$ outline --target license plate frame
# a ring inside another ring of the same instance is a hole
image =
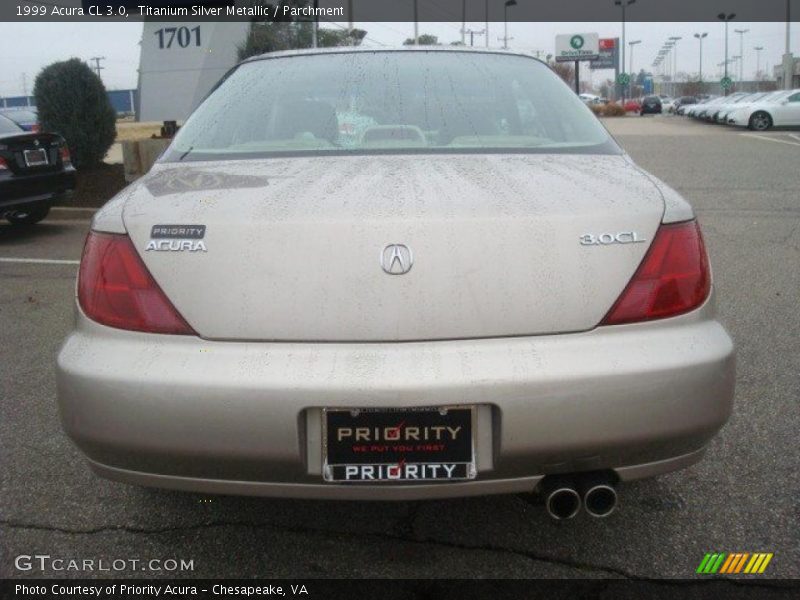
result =
[[[328,483],[377,484],[403,484],[466,481],[476,479],[476,437],[477,427],[475,406],[449,405],[429,407],[370,407],[322,408],[322,468],[323,480]],[[343,425],[353,430],[347,440],[328,438]],[[371,429],[369,438],[388,438],[364,440],[364,428]],[[355,445],[366,446],[367,450],[354,451]],[[348,443],[356,444],[349,450],[345,449]],[[360,426],[361,432],[354,431],[356,425]],[[418,439],[412,439],[415,432]],[[360,439],[354,439],[360,433]]]
[[[36,149],[27,149],[23,151],[23,155],[26,166],[29,167],[45,166],[49,165],[47,151],[41,147]]]

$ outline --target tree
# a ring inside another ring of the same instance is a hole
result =
[[[244,44],[238,47],[238,56],[241,61],[252,56],[270,52],[308,48],[312,48],[314,22],[310,20],[296,20],[291,17],[279,17],[275,20],[252,22],[249,34]],[[359,46],[367,34],[366,30],[356,29],[349,30],[341,29],[318,28],[318,47],[350,46]],[[310,0],[284,0],[280,6],[289,5],[296,7],[303,7],[310,6]],[[266,3],[264,8],[274,15],[274,4]]]
[[[253,56],[269,52],[307,48],[312,48],[312,22],[295,22],[256,22],[252,23],[250,32],[244,44],[238,48],[238,56],[240,60]],[[359,46],[368,32],[360,29],[344,30],[322,28],[318,30],[318,47],[353,46]]]
[[[438,37],[430,34],[423,34],[418,36],[418,44],[421,45],[431,46],[434,45],[440,45],[438,41]],[[414,38],[407,38],[403,43],[403,45],[414,45]]]
[[[550,65],[554,72],[566,82],[569,86],[574,86],[575,79],[575,75],[573,63],[567,62],[552,62]]]
[[[85,63],[76,57],[65,61],[54,63],[46,67],[37,75],[33,91],[36,101],[40,122],[45,130],[57,132],[66,139],[74,165],[78,168],[90,168],[100,164],[116,138],[116,113],[110,102],[105,88],[99,76]]]

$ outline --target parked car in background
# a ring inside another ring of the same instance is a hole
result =
[[[0,114],[6,117],[14,122],[26,131],[39,132],[40,128],[37,111],[32,108],[8,108],[4,109],[0,109]]]
[[[800,89],[795,89],[788,92],[773,95],[731,110],[727,117],[727,123],[736,126],[746,127],[758,131],[765,131],[774,126],[785,127],[800,127]]]
[[[693,96],[682,96],[675,100],[673,104],[671,112],[678,114],[682,114],[678,111],[684,106],[687,105],[692,105],[697,103],[697,98]]]
[[[6,117],[0,115],[0,215],[14,225],[31,225],[45,218],[54,202],[69,194],[75,186],[75,172],[65,140],[61,136],[51,133],[26,131]]]
[[[626,112],[638,112],[641,108],[641,101],[633,99],[629,99],[625,101],[623,106]]]
[[[333,48],[272,53],[249,59],[232,70],[192,114],[150,172],[108,202],[94,217],[78,275],[74,327],[57,355],[58,404],[64,428],[100,475],[122,482],[203,492],[326,499],[410,500],[540,491],[549,514],[558,519],[572,518],[583,508],[597,518],[615,510],[617,483],[682,469],[696,462],[731,414],[735,376],[734,344],[716,317],[712,275],[696,214],[678,192],[636,166],[577,95],[544,63],[528,55],[446,47],[397,49]],[[375,121],[355,136],[341,138],[341,113],[359,113]]]
[[[727,118],[733,111],[741,109],[758,102],[769,101],[770,98],[774,97],[778,98],[788,95],[788,92],[781,90],[782,91],[765,92],[761,92],[748,95],[741,98],[735,102],[721,106],[717,111],[714,117],[714,121],[719,124],[727,124]]]
[[[593,105],[599,105],[603,103],[601,98],[596,95],[587,93],[579,94],[579,98],[586,104],[590,106]]]
[[[675,100],[669,96],[659,95],[660,101],[661,99],[662,111],[664,113],[669,113],[673,112]]]
[[[660,97],[655,95],[650,96],[646,96],[642,101],[639,113],[642,116],[646,114],[661,114],[663,110],[662,102]]]
[[[692,116],[697,119],[706,119],[710,112],[712,115],[722,104],[731,102],[746,94],[740,92],[726,96],[717,97],[697,106],[696,110],[692,114]]]

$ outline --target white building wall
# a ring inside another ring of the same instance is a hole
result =
[[[144,22],[141,44],[139,79],[139,121],[185,120],[222,76],[238,62],[237,51],[248,35],[250,23],[243,21],[218,23],[200,22]]]

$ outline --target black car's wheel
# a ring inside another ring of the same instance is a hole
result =
[[[759,111],[752,115],[749,121],[749,129],[759,131],[766,131],[773,125],[771,117],[767,112]]]
[[[19,226],[29,226],[37,223],[44,219],[49,214],[50,207],[41,207],[28,210],[21,210],[16,213],[11,214],[6,217],[11,224]]]

